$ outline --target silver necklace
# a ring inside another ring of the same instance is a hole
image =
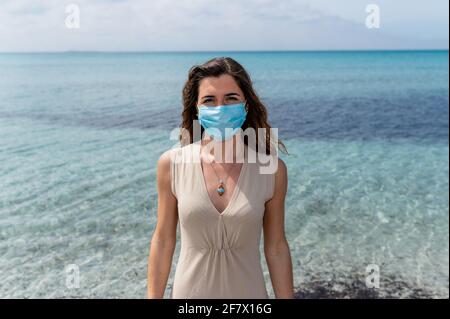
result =
[[[214,167],[210,161],[209,165],[210,164],[218,180],[218,185],[216,189],[217,192],[219,196],[222,196],[225,192],[225,185],[227,180],[230,175],[227,175],[224,181],[221,177],[220,179]]]

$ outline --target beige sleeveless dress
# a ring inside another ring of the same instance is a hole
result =
[[[268,299],[268,295],[261,265],[261,258],[259,249],[266,201],[273,196],[275,174],[261,174],[258,169],[260,162],[250,162],[246,156],[229,204],[221,214],[210,199],[206,186],[200,160],[200,143],[196,143],[171,149],[172,157],[170,174],[172,191],[178,201],[178,208],[180,232],[180,253],[169,298],[184,299],[232,298],[237,299]]]

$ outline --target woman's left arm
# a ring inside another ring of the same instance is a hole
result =
[[[272,198],[266,202],[265,206],[264,223],[264,252],[268,267],[276,299],[290,299],[294,298],[292,264],[289,246],[285,237],[284,222],[285,199],[287,191],[287,169],[285,163],[280,159],[278,159],[278,167],[275,176],[275,190]]]

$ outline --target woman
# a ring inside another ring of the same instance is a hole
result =
[[[178,218],[180,218],[181,248],[170,296],[174,298],[213,298],[256,299],[268,297],[261,265],[259,248],[261,229],[264,233],[264,252],[276,298],[293,298],[293,284],[292,265],[289,247],[284,232],[284,205],[287,188],[287,170],[283,161],[274,155],[277,147],[287,153],[282,141],[274,141],[267,119],[266,109],[254,91],[249,75],[240,64],[230,58],[215,58],[199,66],[191,67],[183,92],[182,128],[179,137],[182,146],[171,149],[162,154],[157,165],[158,211],[157,225],[152,238],[148,266],[147,298],[163,298],[176,245]],[[265,169],[260,158],[264,158],[264,162],[275,164],[275,170]]]

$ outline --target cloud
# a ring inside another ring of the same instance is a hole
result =
[[[349,0],[344,7],[331,0],[245,0],[217,0],[213,2],[209,0],[179,0],[175,1],[157,0],[71,0],[67,1],[55,0],[47,0],[38,5],[22,0],[0,0],[0,51],[43,51],[88,50],[122,51],[133,50],[283,50],[306,49],[349,49],[433,47],[446,45],[442,39],[442,34],[436,31],[436,23],[429,23],[428,33],[419,38],[416,33],[408,33],[408,26],[401,25],[400,20],[411,24],[417,9],[407,11],[407,17],[390,4],[386,4],[387,27],[380,30],[370,30],[365,28],[364,23],[365,13],[363,0]],[[65,6],[70,3],[76,3],[80,9],[80,29],[66,29],[64,23],[66,17]],[[408,1],[418,6],[427,6],[426,12],[431,17],[439,17],[440,25],[448,24],[448,17],[434,12],[430,6],[417,1]],[[436,40],[432,38],[433,29],[438,36]],[[388,13],[396,11],[397,19]]]
[[[39,5],[34,5],[30,6],[25,6],[21,8],[14,10],[11,11],[11,14],[14,15],[42,15],[46,13],[49,9],[48,7]]]

